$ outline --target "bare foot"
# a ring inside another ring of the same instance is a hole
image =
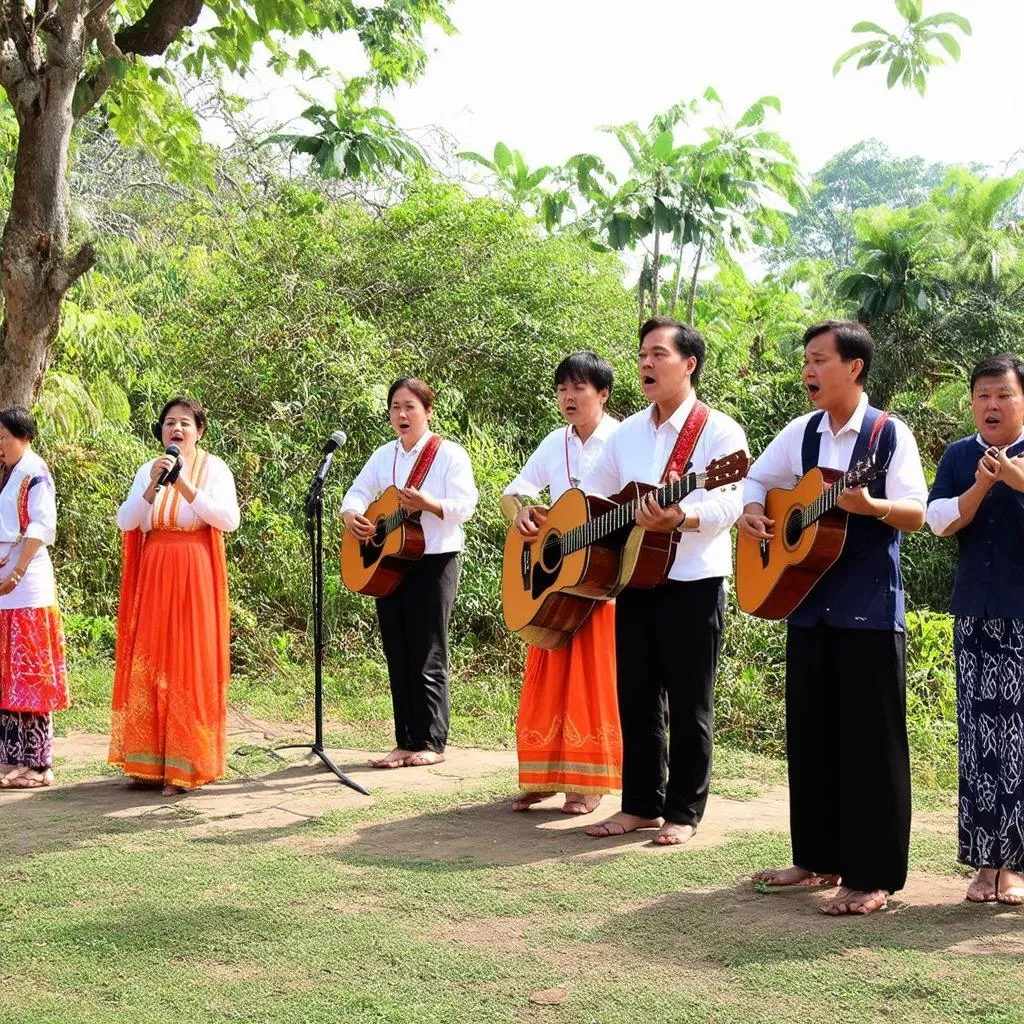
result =
[[[640,829],[651,828],[658,828],[664,823],[662,818],[643,818],[623,812],[619,812],[601,822],[587,827],[584,831],[586,835],[597,838],[605,838],[623,835]]]
[[[160,794],[165,797],[169,797],[179,795],[187,792],[186,788],[168,784],[163,787]]]
[[[833,916],[837,916],[849,914],[868,915],[878,910],[885,909],[887,905],[887,894],[884,890],[864,891],[854,890],[844,887],[831,899],[822,904],[821,911],[826,914]]]
[[[161,787],[161,781],[144,779],[128,776],[127,779],[127,784],[130,788],[137,789],[152,789]]]
[[[0,786],[13,789],[30,789],[43,788],[53,785],[54,775],[51,769],[38,770],[25,767],[19,767],[4,776],[0,781]]]
[[[382,769],[387,769],[403,767],[407,758],[414,753],[406,749],[397,747],[383,758],[377,759],[372,759],[368,762],[371,767]]]
[[[671,822],[666,822],[659,830],[652,841],[655,845],[662,845],[666,846],[683,844],[689,841],[695,833],[695,826],[688,824],[683,824]]]
[[[1024,874],[1002,868],[998,873],[996,898],[999,903],[1012,906],[1019,906],[1024,904]]]
[[[583,815],[591,813],[600,805],[602,797],[598,794],[566,793],[566,798],[561,810],[563,814],[578,815]]]
[[[966,892],[966,900],[975,903],[988,903],[996,901],[996,889],[999,870],[991,868],[980,868],[970,884]]]
[[[428,766],[438,764],[445,761],[445,754],[427,749],[412,753],[404,759],[403,766],[410,767]]]
[[[808,870],[796,866],[792,866],[784,869],[769,869],[760,871],[751,877],[753,882],[772,887],[833,887],[839,884],[840,879],[838,875],[820,875]]]
[[[520,812],[525,811],[535,804],[555,795],[554,791],[546,792],[523,791],[512,802],[511,809],[516,812]]]

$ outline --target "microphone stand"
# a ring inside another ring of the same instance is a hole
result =
[[[312,579],[312,608],[314,661],[314,717],[315,735],[313,744],[290,744],[275,749],[308,749],[345,785],[364,795],[371,795],[361,784],[350,778],[337,767],[324,749],[323,706],[323,659],[324,653],[323,622],[324,614],[323,591],[323,553],[322,532],[324,471],[318,473],[310,484],[305,503],[306,531],[310,540]]]

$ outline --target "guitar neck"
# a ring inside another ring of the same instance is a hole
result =
[[[639,503],[639,498],[620,505],[566,532],[562,539],[562,552],[568,554],[600,541],[616,532],[634,524]],[[679,502],[689,493],[704,486],[705,473],[689,473],[673,483],[663,485],[655,493],[658,504],[663,508]]]
[[[801,515],[801,526],[804,530],[836,507],[839,497],[850,484],[851,472],[847,471],[830,485],[816,500],[805,508]],[[857,482],[858,487],[874,478],[874,474],[868,479],[863,478]]]
[[[404,522],[411,518],[412,513],[407,512],[405,509],[399,508],[383,519],[383,527],[385,536],[389,534],[399,527]]]

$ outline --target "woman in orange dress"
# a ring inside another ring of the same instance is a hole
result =
[[[60,613],[57,603],[53,570],[47,548],[55,540],[56,510],[53,481],[43,460],[30,448],[37,426],[25,407],[15,406],[0,410],[0,626],[0,788],[41,788],[52,784],[52,712],[69,706],[63,633]]]
[[[239,512],[233,476],[223,461],[198,447],[208,421],[200,403],[180,395],[168,401],[153,429],[164,447],[177,446],[180,455],[166,454],[145,464],[138,470],[129,496],[118,511],[117,521],[123,536],[123,566],[118,621],[110,761],[139,783],[162,785],[165,796],[197,788],[222,776],[225,766],[227,689],[230,675],[228,590],[223,534],[238,528]]]
[[[520,812],[557,792],[565,792],[564,814],[590,814],[600,803],[603,794],[621,789],[622,740],[619,723],[616,684],[614,603],[601,602],[568,644],[556,650],[528,647],[517,725],[520,794],[511,807]],[[597,460],[619,422],[603,411],[613,385],[613,367],[593,352],[577,352],[565,358],[554,371],[558,406],[567,426],[551,431],[506,489],[504,502],[522,495],[535,498],[546,488],[553,503],[580,480]],[[519,507],[513,522],[524,537],[535,538],[545,517],[542,506]]]

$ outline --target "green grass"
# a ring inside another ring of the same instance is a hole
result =
[[[333,744],[340,746],[356,746],[371,749],[389,748],[393,743],[392,708],[386,673],[375,661],[353,659],[353,664],[344,667],[328,666],[324,678],[325,712]],[[518,682],[491,674],[475,674],[467,667],[453,672],[451,742],[460,745],[506,748],[514,746]],[[230,705],[267,721],[296,724],[298,733],[306,732],[313,710],[311,670],[286,664],[259,676],[233,675],[229,697]],[[105,732],[109,729],[113,668],[109,662],[72,659],[70,681],[74,703],[71,709],[55,716],[55,727],[62,736],[74,731]]]
[[[88,812],[71,786],[14,805],[0,836],[6,883],[1,887],[0,1024],[255,1022],[414,1024],[473,1022],[765,1024],[769,1022],[1009,1024],[1024,1020],[1024,992],[1017,981],[1024,916],[994,908],[903,906],[864,921],[833,921],[818,913],[810,893],[757,895],[746,879],[757,867],[789,861],[789,842],[783,832],[736,832],[714,847],[667,852],[640,849],[582,858],[596,848],[571,833],[537,833],[538,842],[506,849],[501,840],[544,821],[495,809],[515,788],[512,770],[454,784],[456,792],[378,792],[373,800],[287,825],[235,831],[213,829],[191,803],[164,805],[138,816]],[[354,668],[327,672],[328,742],[356,747],[385,747],[390,742],[390,699],[380,666],[354,659]],[[506,747],[514,742],[515,679],[472,674],[467,664],[453,674],[453,743]],[[264,678],[233,678],[230,701],[254,716],[308,730],[310,683],[306,671],[285,667]],[[733,800],[750,800],[787,781],[783,760],[721,743],[716,750],[712,792]],[[88,662],[74,666],[75,707],[57,718],[59,730],[106,731],[109,721],[110,665]],[[934,769],[936,750],[946,757],[943,731],[910,729],[925,738],[915,750],[915,809],[955,811],[952,794],[920,785],[948,774]],[[962,881],[952,829],[916,832],[911,847],[911,869]],[[228,775],[256,776],[281,767],[264,749],[232,752]],[[65,784],[110,773],[101,760],[56,766]],[[558,989],[551,1005],[530,1002],[530,993]]]
[[[954,948],[967,940],[1024,934],[1024,918],[986,908],[914,906],[862,921],[826,920],[806,894],[755,895],[745,878],[756,868],[788,859],[788,842],[781,832],[740,833],[709,849],[662,852],[643,850],[581,860],[594,846],[570,836],[564,857],[525,854],[514,864],[451,853],[468,817],[507,830],[527,827],[521,817],[496,818],[487,804],[510,788],[507,772],[463,784],[457,792],[415,796],[382,791],[373,803],[323,815],[299,825],[250,832],[191,830],[197,818],[176,813],[102,819],[66,818],[54,843],[24,855],[9,830],[0,835],[0,858],[7,865],[0,900],[5,939],[0,946],[0,1022],[147,1024],[244,1021],[305,1024],[321,1020],[397,1024],[467,1022],[693,1022],[721,1024],[896,1021],[1007,1024],[1024,1019],[1018,959],[998,946],[991,955],[965,955]],[[952,837],[914,836],[912,869],[956,874]],[[408,839],[426,832],[440,837],[436,859],[411,856]],[[565,988],[565,1000],[554,1007],[530,1003],[530,992]],[[56,792],[31,799],[51,802],[55,813],[73,807]]]

